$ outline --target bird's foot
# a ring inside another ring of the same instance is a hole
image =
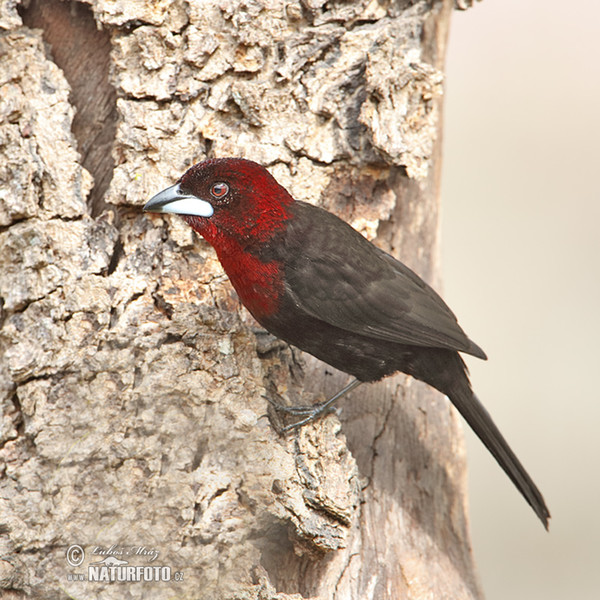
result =
[[[280,428],[280,433],[285,433],[298,428],[313,421],[327,413],[334,410],[329,401],[326,401],[312,405],[298,406],[286,406],[269,399],[269,401],[276,411],[292,416],[305,417],[297,421]]]
[[[278,403],[269,398],[267,398],[276,411],[290,415],[304,417],[304,418],[280,428],[280,433],[285,433],[303,426],[328,413],[333,410],[333,405],[340,397],[360,384],[361,382],[355,379],[351,381],[348,385],[326,401],[312,405],[296,406],[287,406]]]

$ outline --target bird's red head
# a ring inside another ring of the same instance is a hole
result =
[[[189,224],[218,250],[221,245],[233,240],[243,248],[266,242],[285,225],[290,205],[295,201],[264,167],[252,161],[235,158],[206,160],[191,167],[181,178],[178,183],[158,194],[145,205],[144,210],[154,212],[168,212],[182,215]]]
[[[259,251],[285,229],[294,200],[264,167],[252,161],[232,158],[206,160],[191,167],[176,184],[154,196],[144,207],[144,211],[179,214],[215,248],[220,261],[244,304],[258,320],[276,311],[283,291],[283,265],[275,261],[262,259]]]

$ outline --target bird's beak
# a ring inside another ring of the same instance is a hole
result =
[[[211,217],[214,212],[212,205],[208,202],[191,194],[187,194],[180,189],[180,184],[176,184],[158,193],[147,202],[143,208],[145,212],[168,213],[205,217]]]

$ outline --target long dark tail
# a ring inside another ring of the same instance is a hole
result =
[[[488,412],[472,391],[468,389],[453,394],[449,398],[496,460],[541,520],[544,526],[548,530],[550,514],[541,493],[517,457],[511,449],[492,419]]]
[[[466,366],[457,352],[440,350],[440,355],[437,360],[432,361],[438,365],[428,362],[427,377],[418,377],[432,385],[448,396],[451,401],[496,460],[532,508],[547,529],[550,513],[541,493],[517,457],[511,449],[486,409],[472,391],[469,381]],[[430,367],[438,367],[434,374]],[[429,361],[433,358],[430,350]]]

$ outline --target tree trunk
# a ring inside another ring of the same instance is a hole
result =
[[[319,598],[324,599],[481,598],[467,532],[464,449],[458,419],[445,397],[403,375],[358,388],[343,402],[341,411],[281,438],[270,423],[266,397],[303,404],[337,390],[349,377],[264,334],[239,304],[210,247],[177,218],[143,215],[140,208],[151,195],[175,181],[189,165],[208,156],[243,156],[264,164],[296,198],[321,203],[435,283],[436,275],[442,72],[451,1],[206,0],[202,1],[34,0],[16,11],[11,2],[0,3],[0,174],[0,395],[1,405],[0,584],[11,597],[72,598]]]

